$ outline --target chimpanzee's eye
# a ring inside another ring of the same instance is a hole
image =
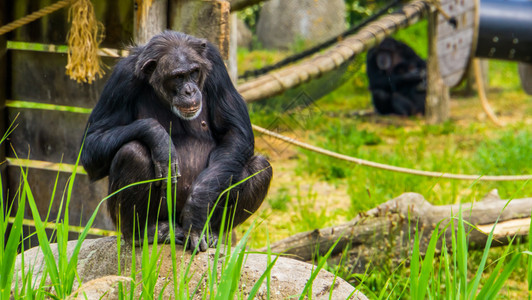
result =
[[[191,76],[192,80],[196,81],[199,77],[199,72],[198,70],[193,70],[190,74],[190,78]]]

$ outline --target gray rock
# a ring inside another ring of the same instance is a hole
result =
[[[237,43],[238,47],[249,48],[251,47],[252,43],[252,32],[242,20],[238,18],[236,18],[237,26]]]
[[[264,47],[269,48],[288,49],[299,39],[313,45],[324,41],[343,32],[346,28],[345,19],[345,5],[344,0],[292,0],[288,1],[284,0],[270,0],[264,4],[261,10],[259,20],[257,26],[257,33],[258,39]]]
[[[118,282],[122,282],[129,287],[131,267],[131,248],[123,245],[120,257],[121,276],[117,276],[118,264],[118,255],[116,238],[111,237],[84,241],[79,256],[77,271],[82,282],[81,286],[75,281],[73,290],[81,293],[77,295],[73,294],[70,299],[84,299],[81,291],[90,299],[97,299],[105,295],[104,299],[116,299]],[[271,270],[270,293],[270,299],[284,299],[301,293],[314,267],[313,265],[281,256]],[[322,269],[312,284],[312,299],[368,299],[345,281]],[[181,271],[181,262],[191,262],[192,275],[188,287],[194,287],[199,286],[198,293],[192,298],[201,299],[202,289],[207,286],[207,280],[205,274],[213,263],[215,255],[215,249],[210,249],[206,252],[200,253],[191,261],[190,256],[190,251],[184,251],[178,245],[177,250],[177,268]],[[268,258],[265,254],[250,254],[246,255],[242,269],[239,289],[244,296],[248,295],[255,283],[266,270]],[[157,249],[160,262],[160,268],[155,289],[155,295],[162,293],[163,299],[173,298],[173,288],[171,254],[171,247],[167,245],[160,245]],[[31,270],[34,281],[40,279],[43,273],[45,264],[41,249],[37,247],[24,252],[25,265],[24,272]],[[18,255],[15,267],[16,278],[22,277],[21,255]],[[260,299],[266,299],[267,288],[265,280],[255,298]],[[141,249],[136,247],[136,271],[141,269]],[[66,254],[70,257],[77,241],[69,241]],[[57,246],[53,243],[52,250],[57,260]],[[139,273],[136,281],[140,282],[141,278]],[[149,249],[152,255],[153,249],[151,245]],[[137,288],[136,293],[140,294],[141,290]],[[218,267],[219,275],[222,268]]]

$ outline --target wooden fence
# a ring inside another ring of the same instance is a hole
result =
[[[27,170],[29,184],[40,212],[42,219],[46,217],[52,199],[49,221],[61,218],[60,203],[72,171],[72,165],[76,162],[90,110],[96,103],[110,70],[106,69],[106,75],[91,84],[79,84],[69,78],[65,73],[67,58],[64,47],[69,26],[68,21],[68,9],[62,9],[16,30],[7,35],[6,51],[2,65],[6,79],[0,81],[5,99],[1,98],[5,109],[1,123],[4,128],[13,122],[17,126],[4,145],[7,162],[4,166],[2,177],[7,181],[3,192],[9,201],[16,199],[20,184],[21,167]],[[98,20],[102,21],[106,29],[106,34],[102,47],[121,48],[133,41],[133,25],[134,5],[133,0],[93,1]],[[91,183],[81,166],[76,177],[69,210],[70,225],[85,225],[100,200],[107,195],[107,181],[103,180],[95,183]],[[4,20],[13,21],[55,2],[47,0],[18,0],[6,5]],[[112,229],[112,224],[104,209],[100,210],[94,224],[95,228]],[[115,64],[116,59],[107,57],[102,60],[109,68]],[[26,205],[25,219],[32,219],[31,211]],[[37,244],[35,236],[26,242],[26,246]],[[33,228],[29,226],[24,229],[26,237],[32,232]],[[57,178],[57,189],[53,189]],[[77,237],[73,232],[71,238]]]
[[[35,198],[41,217],[53,221],[61,218],[60,204],[79,153],[87,119],[99,96],[117,58],[103,57],[103,61],[106,66],[106,75],[90,84],[73,82],[64,72],[67,64],[66,43],[69,28],[68,9],[61,9],[0,37],[0,129],[2,134],[12,122],[18,127],[10,134],[8,141],[0,146],[1,175],[5,204],[16,203],[21,181],[21,168],[27,170],[29,185]],[[100,46],[106,48],[123,49],[135,42],[144,43],[154,34],[168,28],[207,38],[221,49],[222,54],[227,58],[230,8],[229,2],[222,0],[92,0],[96,17],[105,26],[105,38]],[[91,183],[83,168],[79,166],[69,208],[70,225],[84,226],[101,200],[107,195],[107,179]],[[15,1],[0,1],[0,24],[3,25],[18,19],[56,2],[56,0],[19,0]],[[114,229],[105,209],[100,209],[92,228]],[[32,235],[26,242],[26,246],[37,245],[37,238]],[[32,226],[26,226],[24,235],[29,236],[33,230]],[[25,214],[26,219],[33,219],[31,212],[27,207]],[[76,238],[77,234],[73,232],[69,238]]]

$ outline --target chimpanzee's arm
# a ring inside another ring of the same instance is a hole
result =
[[[117,65],[111,77],[106,84],[99,101],[89,117],[82,151],[81,160],[91,180],[97,180],[108,175],[111,163],[116,152],[125,144],[134,140],[138,140],[150,148],[153,160],[156,165],[156,171],[159,178],[166,175],[170,141],[169,136],[165,129],[155,119],[141,119],[135,120],[137,103],[144,93],[135,84],[130,60],[125,59]],[[157,162],[162,163],[162,170],[158,170]],[[175,150],[172,146],[173,158],[176,157]]]

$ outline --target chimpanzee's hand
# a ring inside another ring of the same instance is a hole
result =
[[[199,228],[193,225],[193,221],[194,219],[190,205],[185,205],[181,214],[181,223],[183,229],[186,233],[188,241],[188,248],[192,250],[198,248],[198,250],[204,252],[210,247],[215,247],[218,241],[218,234],[211,231],[206,232],[202,235],[203,228]]]
[[[170,160],[171,183],[173,184],[177,183],[178,177],[180,177],[179,169],[179,165],[178,161],[177,152],[173,144],[169,145],[165,142],[161,142],[161,144],[154,149],[152,149],[152,160],[154,164],[155,176],[157,179],[161,178],[165,178],[168,176],[169,168],[169,158]],[[163,182],[157,181],[164,190],[167,185]]]
[[[201,235],[203,230],[191,228],[188,232],[188,244],[187,248],[191,250],[198,248],[198,250],[204,252],[210,247],[215,248],[218,242],[218,238],[217,234],[210,233],[208,237],[206,232],[202,237]]]

